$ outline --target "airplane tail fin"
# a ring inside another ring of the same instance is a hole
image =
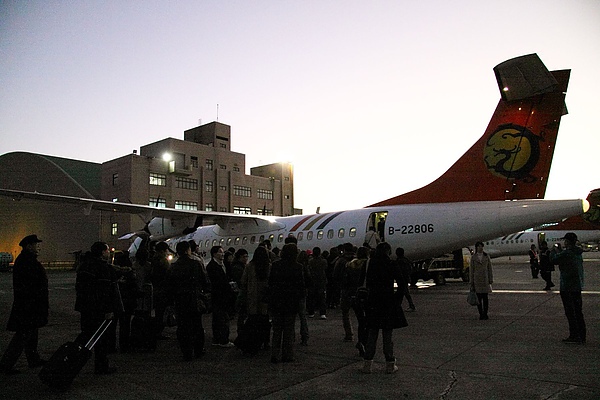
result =
[[[571,70],[548,71],[536,53],[507,60],[496,66],[494,70],[501,94],[501,98],[488,126],[483,135],[463,156],[440,177],[425,187],[371,205],[370,207],[402,204],[531,199],[544,197],[561,117],[567,113],[565,97]]]

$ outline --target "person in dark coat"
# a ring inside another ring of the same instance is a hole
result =
[[[38,343],[38,329],[47,325],[49,304],[48,295],[48,280],[45,270],[37,258],[39,250],[38,245],[41,241],[34,235],[29,235],[21,240],[19,244],[23,249],[15,261],[13,269],[13,277],[14,299],[11,312],[6,329],[15,333],[0,362],[0,371],[6,374],[18,373],[14,366],[24,350],[25,352],[29,367],[34,368],[42,365],[46,362],[41,359],[37,349]]]
[[[386,373],[394,373],[399,369],[395,364],[396,359],[394,355],[392,337],[393,329],[404,327],[408,325],[402,310],[401,304],[404,293],[402,289],[405,285],[400,265],[391,262],[391,247],[386,241],[378,244],[374,255],[369,261],[366,272],[366,286],[369,291],[368,301],[366,307],[366,323],[368,330],[368,336],[364,359],[364,366],[362,372],[370,374],[376,349],[377,338],[381,329],[383,338],[383,351],[386,361]],[[394,280],[400,290],[394,291]]]
[[[254,252],[251,262],[245,268],[240,283],[240,297],[245,298],[246,310],[249,325],[254,328],[257,333],[258,347],[265,349],[269,349],[271,324],[269,319],[268,306],[268,282],[271,266],[271,262],[268,250],[263,246],[258,246]]]
[[[298,249],[295,243],[288,243],[283,246],[280,260],[273,263],[269,277],[270,307],[273,328],[271,362],[276,364],[281,359],[282,363],[295,361],[293,348],[295,332],[295,321],[301,299],[305,296],[306,287],[304,281],[303,266],[297,262]]]
[[[567,232],[564,237],[564,248],[556,247],[551,251],[550,258],[551,262],[559,266],[560,276],[560,294],[569,328],[569,336],[563,340],[564,343],[575,344],[586,344],[586,325],[583,313],[582,296],[582,291],[584,286],[583,249],[577,245],[578,238],[574,232]]]
[[[550,251],[546,241],[542,241],[540,244],[539,259],[540,270],[540,274],[546,283],[546,284],[543,290],[550,291],[555,285],[552,281],[552,273],[555,269],[553,264],[550,261]]]
[[[168,339],[169,337],[163,334],[164,326],[164,314],[167,307],[169,306],[166,291],[166,279],[170,264],[169,259],[170,249],[168,243],[163,241],[156,244],[155,248],[155,252],[151,260],[151,271],[149,279],[153,286],[154,305],[155,313],[154,324],[155,334],[157,339]]]
[[[199,359],[205,352],[204,346],[205,338],[201,310],[198,309],[198,295],[202,292],[209,292],[209,282],[200,262],[192,257],[190,244],[185,241],[177,243],[176,250],[179,258],[172,264],[167,277],[168,290],[169,296],[174,301],[177,324],[177,339],[185,361],[191,361],[194,357]]]
[[[310,317],[314,317],[315,312],[318,311],[320,316],[326,316],[326,311],[327,307],[326,302],[326,295],[327,279],[326,272],[328,265],[327,260],[322,255],[320,247],[314,247],[312,257],[309,261],[308,266],[312,279],[313,285],[309,288],[309,292],[307,298],[307,312]]]
[[[218,346],[224,348],[229,348],[235,345],[229,340],[230,332],[230,314],[237,296],[231,284],[232,280],[231,276],[224,263],[224,251],[222,247],[218,246],[213,246],[210,251],[211,255],[211,259],[206,268],[209,279],[211,283],[212,305],[213,306],[212,315],[213,346]]]
[[[75,310],[81,313],[81,333],[75,341],[84,346],[103,322],[114,318],[120,300],[116,289],[117,273],[113,266],[108,263],[110,255],[110,247],[104,242],[95,242],[77,270],[76,285],[76,297]],[[110,374],[116,372],[116,368],[109,366],[107,341],[105,335],[94,345],[95,363],[95,374]]]

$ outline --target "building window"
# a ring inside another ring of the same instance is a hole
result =
[[[153,207],[162,208],[166,208],[166,200],[162,198],[151,197],[150,196],[148,205]]]
[[[113,236],[117,236],[118,232],[118,224],[117,222],[113,222],[111,225],[111,235]]]
[[[113,197],[112,202],[118,202],[118,198],[114,198]]]
[[[176,180],[176,187],[179,188],[191,190],[198,190],[198,180],[196,179],[185,178],[181,177],[177,177]]]
[[[188,210],[197,210],[197,202],[185,201],[176,201],[175,204],[175,209]]]
[[[213,192],[214,188],[213,182],[211,181],[206,181],[205,184],[205,188],[206,192]]]
[[[285,181],[290,181],[290,177],[287,176],[285,177],[284,178]]]
[[[222,185],[219,187],[221,191],[227,191],[227,186]]]
[[[223,164],[220,164],[219,168],[223,170],[226,170],[227,168],[227,166]]]
[[[272,200],[273,198],[273,191],[271,190],[261,189],[257,189],[257,198],[262,199]]]
[[[220,147],[223,148],[227,148],[226,144],[222,143],[220,143]]]
[[[194,156],[191,156],[191,163],[192,167],[197,168],[199,167],[198,157]]]
[[[214,167],[213,166],[213,160],[209,159],[206,159],[206,161],[205,166],[206,170],[210,170],[212,171]]]
[[[234,172],[240,172],[240,168],[236,166],[234,166],[233,169]]]
[[[234,206],[233,209],[233,213],[236,214],[251,214],[251,208],[249,207]]]
[[[152,173],[150,173],[149,178],[149,184],[151,185],[162,186],[166,186],[166,175],[162,174]]]
[[[228,209],[225,207],[220,207],[219,211],[222,212],[228,212]]]
[[[290,199],[290,196],[289,195],[285,195],[284,198],[286,199]]]
[[[118,173],[114,173],[112,176],[112,185],[115,186],[118,184],[118,180],[119,176]]]
[[[251,188],[249,187],[234,185],[233,189],[234,195],[242,197],[251,197]]]
[[[272,209],[262,208],[261,209],[257,209],[257,215],[261,215],[272,216],[274,215]]]
[[[205,206],[205,211],[213,211],[213,209],[214,207],[212,203],[206,203]]]

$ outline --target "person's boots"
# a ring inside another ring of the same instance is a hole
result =
[[[396,373],[394,372],[398,371],[398,367],[396,365],[395,361],[390,361],[386,362],[386,373],[389,374]]]
[[[364,360],[364,364],[362,369],[360,370],[362,373],[369,374],[371,373],[372,369],[373,360]]]

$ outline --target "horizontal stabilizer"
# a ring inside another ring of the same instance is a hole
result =
[[[508,101],[520,100],[541,94],[551,92],[557,87],[558,83],[552,74],[548,70],[536,53],[513,58],[497,65],[494,70],[501,94],[503,100]]]

